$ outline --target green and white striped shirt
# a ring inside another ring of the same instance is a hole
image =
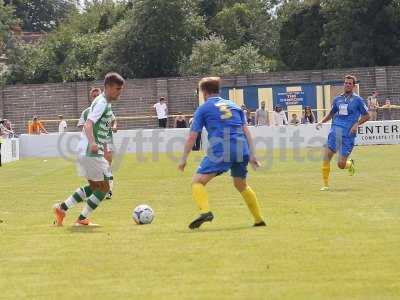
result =
[[[98,153],[91,153],[87,137],[83,129],[81,136],[78,148],[78,154],[82,155],[98,157],[100,156],[104,156],[104,145],[109,141],[109,135],[113,113],[112,114],[111,104],[107,102],[104,94],[100,94],[93,102],[88,110],[87,116],[87,120],[91,120],[93,123],[93,135],[96,143],[98,147]]]

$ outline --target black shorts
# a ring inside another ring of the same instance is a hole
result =
[[[163,118],[165,119],[158,119],[160,129],[161,128],[166,128],[167,126],[167,118]]]

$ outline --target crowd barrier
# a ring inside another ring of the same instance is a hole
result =
[[[256,149],[268,149],[322,147],[326,141],[327,136],[330,128],[330,124],[324,124],[320,130],[316,130],[315,124],[307,124],[309,125],[268,127],[269,126],[250,127]],[[137,152],[150,153],[182,152],[189,129],[145,129],[143,130],[125,130],[117,132],[114,136],[115,151],[122,153],[139,153]],[[20,157],[65,157],[74,156],[79,139],[80,133],[63,133],[65,134],[31,135],[20,135]],[[359,128],[356,140],[356,145],[400,144],[400,121],[375,121],[373,122],[368,122]],[[203,148],[207,148],[207,141],[206,132],[203,132]]]
[[[20,149],[19,146],[19,139],[15,138],[12,138],[8,139],[2,139],[1,142],[1,162],[4,163],[8,163],[14,161],[19,160]]]

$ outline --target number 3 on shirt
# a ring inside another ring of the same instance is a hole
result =
[[[225,120],[226,119],[230,119],[232,117],[232,113],[231,111],[226,104],[221,104],[223,105],[218,105],[219,107],[219,111],[222,113],[221,118],[221,119]]]

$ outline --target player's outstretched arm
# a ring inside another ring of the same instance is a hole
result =
[[[47,130],[45,128],[42,123],[39,123],[40,131],[41,131],[46,134],[48,134]]]
[[[184,151],[181,159],[179,163],[178,168],[180,171],[184,171],[187,161],[189,155],[196,141],[197,137],[199,133],[194,131],[190,131],[190,132],[184,147]]]
[[[332,108],[329,113],[319,122],[317,123],[316,128],[318,131],[322,126],[322,124],[327,122],[331,120],[334,114]]]
[[[358,121],[359,122],[357,122],[352,126],[351,131],[353,133],[357,133],[358,129],[359,126],[366,122],[370,119],[370,117],[369,113],[365,113],[367,114],[362,115]]]
[[[249,161],[254,170],[255,170],[262,165],[261,164],[257,159],[255,153],[255,149],[252,137],[247,125],[243,125],[243,131],[245,135],[248,142],[250,154]]]

